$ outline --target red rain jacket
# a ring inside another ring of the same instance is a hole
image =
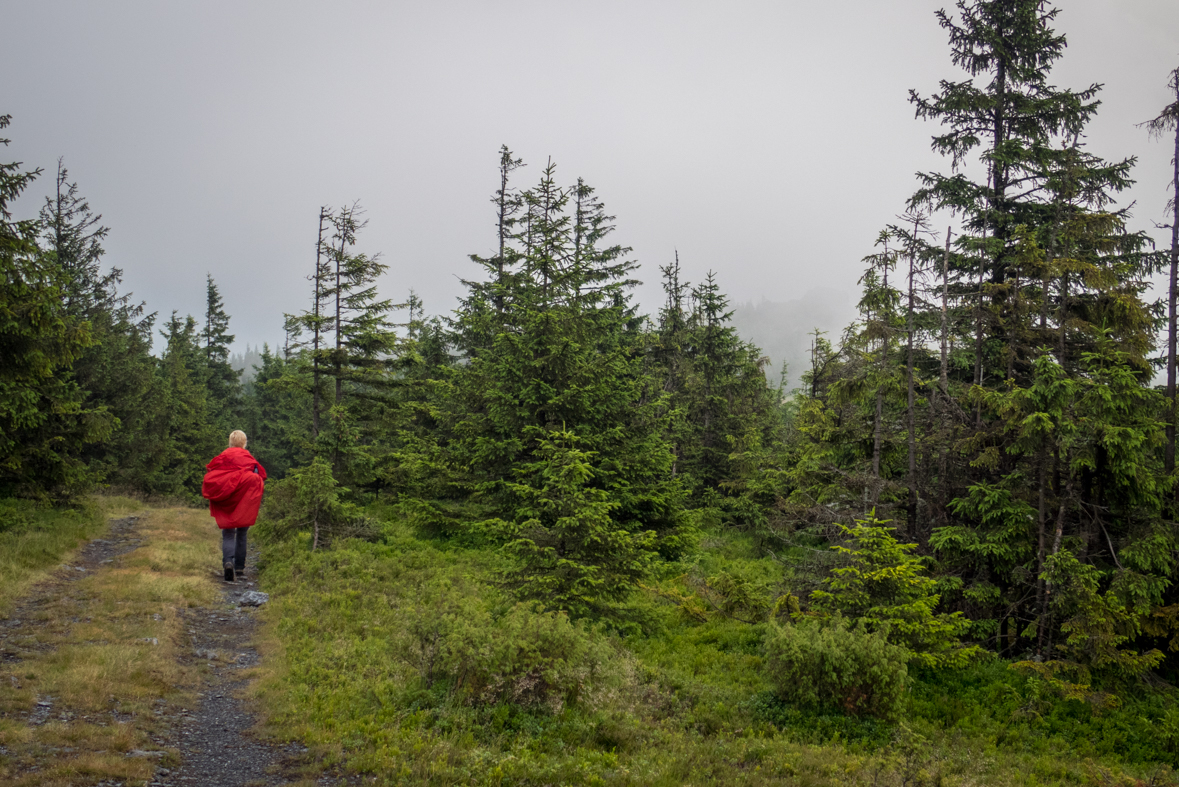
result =
[[[255,524],[262,498],[266,471],[245,448],[229,447],[207,465],[202,487],[202,496],[210,501],[210,512],[221,529],[247,527]]]

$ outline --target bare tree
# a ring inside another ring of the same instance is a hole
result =
[[[1176,304],[1177,276],[1179,272],[1179,67],[1171,72],[1168,86],[1175,92],[1175,101],[1164,108],[1158,116],[1145,124],[1152,136],[1160,138],[1170,132],[1174,133],[1172,196],[1168,207],[1172,210],[1170,226],[1171,237],[1168,300],[1167,383],[1166,393],[1169,405],[1166,433],[1165,470],[1169,474],[1174,470],[1176,437],[1176,356],[1177,334]]]

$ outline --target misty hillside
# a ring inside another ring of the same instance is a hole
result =
[[[828,288],[810,290],[800,298],[780,302],[767,300],[736,304],[733,308],[732,323],[743,338],[756,344],[771,361],[767,369],[767,378],[771,385],[776,385],[781,377],[783,362],[787,367],[787,378],[785,390],[789,391],[798,386],[801,376],[810,365],[810,347],[815,329],[825,332],[828,339],[834,340],[854,316],[854,302],[849,293]]]
[[[243,352],[234,353],[229,356],[228,363],[233,370],[241,372],[240,380],[244,384],[250,382],[256,374],[255,366],[261,366],[261,348],[247,344]]]

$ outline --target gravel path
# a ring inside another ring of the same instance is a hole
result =
[[[243,594],[254,589],[254,581],[248,579],[254,572],[257,556],[252,554],[247,567],[247,580],[229,584],[218,574],[212,579],[221,585],[225,606],[221,609],[198,609],[187,612],[185,616],[192,646],[189,658],[195,662],[206,662],[208,668],[198,707],[191,713],[183,715],[174,729],[175,743],[181,754],[182,763],[175,771],[157,774],[156,785],[198,785],[202,787],[267,787],[289,783],[281,774],[283,761],[305,752],[302,746],[277,747],[259,740],[249,733],[256,721],[247,701],[240,697],[246,684],[239,671],[258,664],[258,654],[249,644],[258,625],[255,607],[243,606],[239,603]]]
[[[275,787],[296,782],[295,769],[308,758],[307,749],[297,744],[273,745],[250,733],[258,720],[244,697],[246,682],[241,673],[260,660],[250,643],[259,624],[258,607],[240,603],[254,588],[255,553],[250,556],[245,579],[232,584],[224,582],[219,567],[219,554],[211,555],[208,581],[218,584],[223,603],[215,608],[196,608],[181,612],[190,641],[182,659],[192,665],[207,665],[194,707],[184,708],[158,698],[155,718],[163,722],[151,736],[152,751],[130,751],[126,756],[156,759],[160,762],[148,784],[154,787]],[[14,606],[8,619],[0,619],[0,662],[17,662],[53,648],[35,635],[36,628],[45,626],[62,631],[83,620],[88,621],[89,605],[98,601],[70,588],[75,581],[107,567],[120,556],[135,551],[143,541],[136,527],[141,518],[131,516],[112,521],[107,538],[91,540],[76,556]],[[92,715],[78,716],[49,696],[41,697],[32,712],[20,712],[21,721],[33,727],[52,722],[68,724],[75,720],[103,724],[102,718]],[[315,785],[359,784],[357,777],[321,776]],[[46,620],[48,608],[61,609],[63,598],[72,608],[68,617]],[[134,723],[134,717],[114,709],[102,715],[114,723]],[[79,784],[120,787],[125,783],[118,780],[83,781]],[[177,751],[181,763],[169,766],[176,758],[165,750]],[[41,756],[54,757],[54,750],[45,750]],[[38,770],[32,762],[24,774]],[[0,757],[9,753],[0,746]]]

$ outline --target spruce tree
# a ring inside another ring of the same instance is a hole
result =
[[[106,439],[113,425],[106,411],[85,406],[83,392],[69,374],[69,368],[93,342],[89,324],[72,316],[64,305],[66,295],[62,276],[51,256],[43,254],[37,243],[38,221],[12,220],[11,204],[38,176],[39,170],[23,171],[19,162],[0,164],[0,495],[18,495],[42,498],[68,499],[87,490],[95,477],[80,457],[83,447]],[[0,130],[9,125],[10,116],[0,116]],[[8,139],[0,139],[0,145],[8,145]]]
[[[932,148],[950,159],[952,173],[919,173],[920,187],[909,202],[912,208],[948,209],[965,224],[957,242],[966,266],[951,270],[951,290],[962,297],[977,292],[975,384],[1005,379],[1009,370],[1017,380],[1026,380],[1043,337],[1025,328],[1018,310],[1037,295],[1022,290],[1041,285],[1044,279],[1018,267],[1020,226],[1037,232],[1036,240],[1051,258],[1066,258],[1059,228],[1079,212],[1105,210],[1114,195],[1128,186],[1132,159],[1110,164],[1080,150],[1075,142],[1097,110],[1100,84],[1077,91],[1057,89],[1048,82],[1052,64],[1062,56],[1067,40],[1050,27],[1060,12],[1037,0],[958,0],[958,19],[941,10],[936,15],[949,37],[952,61],[971,77],[961,83],[942,79],[939,92],[925,97],[910,91],[917,117],[941,123],[943,131],[933,137]],[[1094,298],[1069,288],[1083,286],[1078,277],[1062,270],[1051,296],[1064,308],[1061,318],[1101,324],[1100,316],[1085,311]],[[1115,228],[1107,238],[1116,242],[1120,278],[1144,275],[1152,262],[1140,254],[1147,239]],[[986,181],[972,181],[962,169],[974,156],[986,168]],[[1086,341],[1074,331],[1065,330],[1068,340]]]
[[[207,378],[206,383],[214,420],[227,432],[235,428],[232,424],[237,415],[241,390],[240,373],[231,366],[229,359],[229,349],[235,337],[228,332],[230,317],[225,311],[222,298],[210,273],[207,277],[205,322],[201,334]]]
[[[508,486],[518,497],[515,522],[501,524],[506,553],[515,558],[515,565],[505,573],[506,584],[516,589],[519,596],[580,616],[592,616],[610,612],[615,605],[625,600],[648,571],[654,554],[656,532],[631,532],[616,521],[613,514],[620,504],[605,490],[594,487],[594,455],[577,447],[582,440],[569,431],[552,431],[538,444],[536,460]]]
[[[845,542],[832,547],[843,559],[811,596],[811,615],[822,617],[842,614],[863,622],[869,631],[883,631],[890,641],[906,648],[912,663],[930,667],[963,666],[978,655],[978,646],[963,647],[958,639],[970,626],[961,613],[936,613],[940,601],[935,578],[928,576],[922,559],[913,554],[918,545],[899,541],[894,530],[872,512],[852,526],[838,525]]]
[[[627,258],[628,249],[607,243],[612,222],[584,182],[571,189],[558,187],[552,163],[545,168],[539,184],[520,195],[528,211],[512,236],[509,256],[520,260],[504,294],[501,327],[486,333],[488,308],[477,284],[455,317],[454,334],[468,361],[455,369],[445,418],[452,467],[467,469],[461,482],[500,520],[522,528],[532,517],[529,509],[544,486],[550,456],[545,453],[559,434],[575,441],[588,468],[586,479],[605,506],[613,530],[634,534],[656,532],[652,547],[673,555],[684,547],[679,531],[678,486],[671,478],[671,455],[663,439],[667,416],[663,401],[644,371],[643,344],[630,298],[635,263]]]
[[[62,279],[67,311],[85,318],[93,317],[98,311],[109,311],[127,304],[129,298],[116,296],[116,288],[121,279],[121,270],[114,268],[104,274],[101,268],[101,259],[105,253],[102,243],[110,229],[101,224],[102,215],[92,213],[88,202],[80,196],[77,183],[69,182],[67,170],[59,158],[53,194],[47,197],[39,215],[46,248],[52,253]]]
[[[47,198],[40,211],[41,241],[48,262],[60,277],[64,308],[72,319],[89,323],[92,341],[72,363],[68,373],[83,392],[86,409],[110,419],[111,431],[105,440],[88,443],[79,454],[96,477],[120,488],[139,488],[148,470],[137,447],[139,436],[150,421],[156,361],[151,357],[151,336],[155,314],[145,314],[144,303],[134,303],[130,293],[119,293],[123,273],[119,268],[101,269],[105,251],[101,243],[109,232],[80,193],[77,182],[70,182],[67,171],[59,159],[54,193]]]
[[[352,486],[374,481],[376,431],[373,427],[390,401],[391,374],[397,342],[389,314],[394,307],[391,301],[377,297],[376,281],[387,269],[378,256],[355,252],[356,238],[365,225],[358,202],[335,211],[322,211],[316,270],[310,278],[313,283],[312,308],[287,317],[288,334],[297,338],[291,348],[298,354],[293,362],[284,365],[285,382],[276,384],[288,389],[304,389],[311,397],[311,432],[316,454],[331,459],[335,476]]]
[[[660,268],[665,299],[664,305],[660,310],[649,353],[653,365],[652,373],[658,375],[662,392],[673,402],[688,383],[689,367],[687,355],[689,347],[687,334],[690,284],[682,279],[678,251],[673,262]],[[671,471],[673,477],[680,477],[682,459],[692,437],[682,408],[671,405],[666,438],[673,455]]]
[[[332,284],[334,277],[332,260],[336,253],[332,237],[328,233],[336,214],[321,206],[319,214],[314,270],[307,278],[312,283],[311,306],[302,312],[284,315],[284,326],[287,336],[283,354],[289,357],[292,352],[304,353],[302,357],[306,362],[305,374],[299,373],[300,364],[288,368],[288,385],[302,387],[311,398],[310,427],[312,439],[318,438],[325,401],[323,369],[330,346],[327,338],[334,326],[332,307],[334,292]]]
[[[1125,230],[1126,213],[1110,209],[1116,195],[1128,185],[1132,160],[1108,163],[1084,150],[1078,140],[1097,109],[1098,84],[1077,92],[1057,89],[1048,82],[1051,66],[1063,53],[1066,39],[1050,27],[1059,12],[1029,0],[958,2],[958,19],[938,13],[950,40],[953,61],[972,77],[964,82],[942,81],[940,92],[930,97],[911,96],[919,117],[940,121],[945,131],[933,138],[934,149],[950,157],[954,173],[925,173],[911,206],[949,209],[964,222],[948,272],[948,293],[964,301],[974,300],[974,371],[960,411],[973,411],[974,423],[950,426],[967,464],[939,463],[947,476],[935,482],[948,493],[958,521],[946,523],[933,541],[948,557],[1032,510],[1036,527],[1022,546],[1010,542],[967,580],[963,601],[976,617],[989,617],[984,607],[1007,609],[1007,615],[991,623],[992,633],[1035,632],[1032,644],[1040,653],[1051,645],[1045,571],[1063,536],[1074,532],[1090,552],[1083,559],[1119,562],[1115,537],[1100,551],[1092,538],[1092,511],[1113,479],[1105,448],[1083,462],[1081,449],[1068,443],[1064,426],[1079,405],[1063,391],[1094,374],[1093,358],[1107,357],[1144,383],[1153,324],[1142,296],[1157,259],[1145,251],[1146,237]],[[986,183],[971,181],[960,168],[975,153],[988,172]],[[1136,519],[1153,517],[1148,501],[1121,522],[1123,539]],[[1029,423],[1047,425],[1033,437],[1025,433]],[[1006,561],[1018,554],[1024,568]]]

